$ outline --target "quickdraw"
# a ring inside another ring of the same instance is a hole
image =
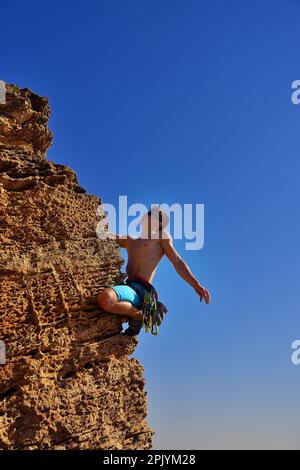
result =
[[[166,307],[162,302],[158,301],[158,297],[156,289],[149,283],[141,280],[140,278],[135,278],[131,279],[127,279],[125,283],[131,286],[140,296],[143,300],[142,308],[143,316],[143,325],[147,334],[151,332],[154,336],[158,334],[158,327],[162,324],[165,315],[168,311]]]

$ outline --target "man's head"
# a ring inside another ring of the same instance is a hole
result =
[[[169,222],[169,218],[167,214],[163,210],[158,207],[160,206],[154,206],[146,213],[144,215],[141,220],[142,230],[144,234],[146,233],[150,235],[154,233],[159,233],[160,235],[167,226]]]

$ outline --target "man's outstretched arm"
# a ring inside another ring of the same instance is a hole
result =
[[[170,234],[166,236],[168,237],[161,240],[161,245],[164,252],[175,268],[177,272],[197,293],[200,297],[200,300],[204,299],[207,305],[210,303],[210,295],[209,291],[200,284],[196,278],[192,273],[189,267],[185,261],[181,257],[174,247],[172,238]]]

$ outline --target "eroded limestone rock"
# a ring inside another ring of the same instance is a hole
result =
[[[5,342],[7,350],[7,364],[0,367],[0,449],[147,449],[151,447],[152,432],[145,420],[147,410],[142,367],[136,359],[129,359],[136,345],[136,340],[119,335],[123,318],[101,312],[96,302],[96,296],[101,288],[115,284],[123,278],[120,269],[123,261],[118,247],[113,240],[99,240],[95,229],[101,217],[96,210],[101,201],[98,197],[88,194],[79,186],[75,172],[66,166],[47,161],[45,155],[53,137],[48,129],[49,109],[48,100],[9,84],[7,88],[7,103],[0,106],[0,340]]]

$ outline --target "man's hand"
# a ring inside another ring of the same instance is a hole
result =
[[[210,302],[211,297],[209,291],[205,288],[202,286],[200,285],[196,287],[195,290],[200,297],[200,299],[201,303],[204,298],[206,304],[209,304]]]

